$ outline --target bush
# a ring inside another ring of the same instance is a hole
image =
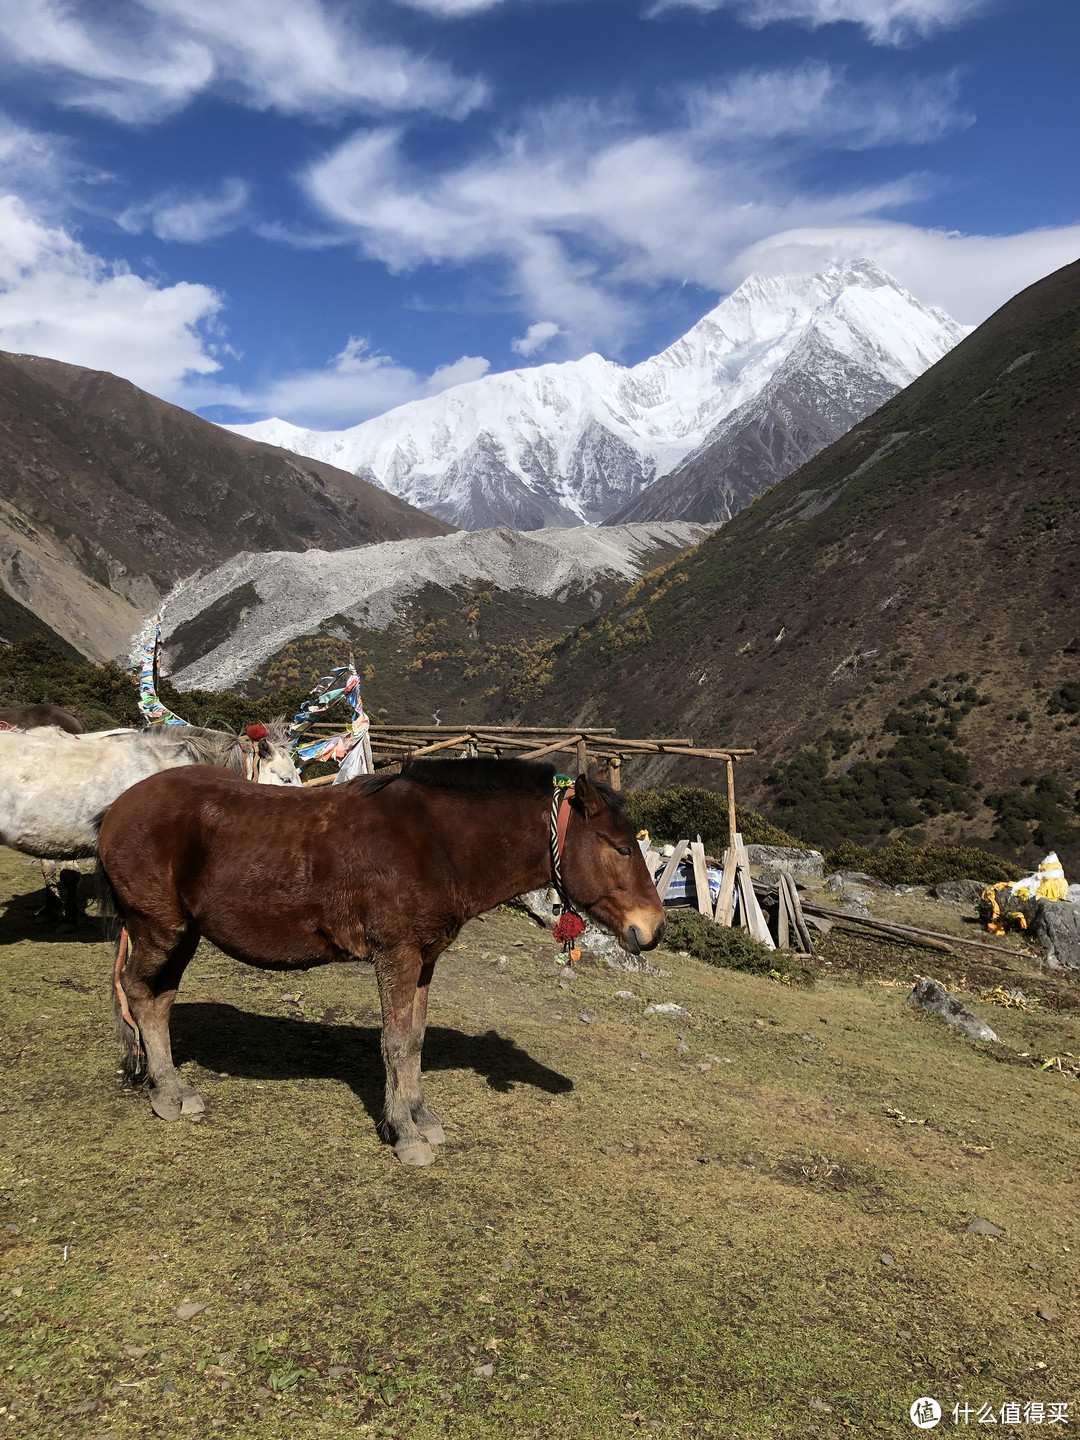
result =
[[[810,983],[813,977],[811,968],[803,961],[787,952],[770,950],[743,930],[716,924],[694,910],[679,908],[668,912],[665,945],[669,950],[682,950],[709,964],[762,976]]]
[[[651,837],[660,842],[694,839],[699,833],[707,849],[721,855],[728,842],[728,814],[726,794],[687,786],[673,786],[661,791],[630,791],[624,795],[627,816],[636,830],[647,829]],[[756,813],[736,806],[736,823],[745,843],[793,847],[803,849],[809,848]]]
[[[928,885],[949,880],[970,879],[988,882],[1020,879],[1024,872],[1015,864],[974,846],[916,845],[902,839],[877,849],[868,849],[848,840],[825,856],[826,870],[858,870],[888,884]]]

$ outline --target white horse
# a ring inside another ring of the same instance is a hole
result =
[[[96,831],[103,811],[126,789],[159,771],[198,763],[220,766],[264,784],[295,785],[302,783],[287,747],[285,727],[275,724],[261,740],[190,726],[171,726],[143,731],[124,730],[72,735],[54,727],[0,733],[0,842],[35,857],[66,860],[96,856]]]

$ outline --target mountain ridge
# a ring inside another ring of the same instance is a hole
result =
[[[820,352],[848,361],[845,405],[834,385],[830,402],[833,412],[817,426],[825,439],[832,439],[949,350],[965,331],[940,309],[924,306],[870,261],[844,261],[811,276],[752,276],[667,349],[629,369],[596,355],[489,375],[407,404],[340,432],[317,432],[277,419],[230,427],[234,432],[336,463],[465,528],[594,524],[632,513],[638,519],[669,519],[657,511],[630,510],[648,490],[698,451],[733,414],[759,396],[787,363],[790,384],[804,374],[798,368],[800,342],[814,331]],[[740,503],[773,483],[783,463],[774,459],[755,480],[747,470],[736,493]],[[814,426],[806,426],[793,453],[800,459],[814,442]],[[729,505],[701,519],[720,519],[731,511]]]
[[[0,353],[0,460],[6,480],[0,506],[0,587],[89,658],[103,660],[124,653],[142,618],[182,575],[227,557],[241,543],[255,549],[354,544],[365,540],[445,533],[453,528],[346,472],[233,435],[110,374],[39,357]]]

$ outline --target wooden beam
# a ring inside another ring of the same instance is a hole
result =
[[[736,870],[735,847],[733,842],[724,853],[722,864],[723,873],[721,886],[714,913],[714,921],[730,928],[732,923]]]
[[[527,759],[538,759],[562,751],[574,751],[577,743],[575,737],[571,736],[526,753],[520,758]]]
[[[673,853],[668,859],[663,872],[656,884],[658,897],[663,900],[674,876],[689,846],[689,840],[680,840],[675,846]]]
[[[734,782],[734,764],[731,758],[727,758],[726,766],[727,798],[729,833],[729,847],[734,847],[737,827]]]
[[[454,746],[467,744],[470,738],[467,733],[463,734],[458,733],[436,744],[428,745],[413,751],[410,758],[431,754]]]
[[[708,881],[708,876],[703,845],[700,839],[691,843],[690,850],[693,867],[698,912],[711,918],[712,914],[712,905]]]
[[[621,791],[621,767],[622,761],[620,755],[613,755],[608,760],[608,768],[609,782],[613,790],[617,792]]]
[[[588,754],[586,741],[583,736],[579,736],[575,746],[576,754],[576,763],[579,774],[587,774],[588,766]]]

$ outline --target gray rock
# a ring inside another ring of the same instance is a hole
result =
[[[939,1016],[950,1025],[961,1030],[972,1038],[981,1041],[997,1041],[997,1035],[988,1025],[947,992],[940,983],[925,977],[917,983],[908,997],[908,1003],[916,1004],[929,1013]]]
[[[747,845],[746,849],[750,864],[760,866],[760,879],[767,884],[775,884],[781,872],[787,872],[797,880],[820,881],[825,873],[822,852],[797,848],[762,845]]]
[[[1003,1228],[982,1217],[974,1216],[966,1229],[966,1234],[994,1237],[999,1237],[1005,1233]]]
[[[850,871],[840,871],[832,873],[825,878],[825,887],[842,892],[851,885],[862,889],[877,890],[886,890],[891,888],[887,884],[864,872]]]
[[[475,1367],[473,1373],[478,1378],[492,1378],[494,1371],[494,1364],[488,1363]]]
[[[932,898],[963,904],[977,904],[988,882],[968,879],[940,882],[931,887],[928,892]]]
[[[682,1016],[688,1013],[683,1007],[673,1002],[648,1004],[643,1013],[647,1016],[655,1014],[664,1015],[677,1015]]]
[[[1024,907],[1031,936],[1045,951],[1047,967],[1054,969],[1080,970],[1080,904],[1072,902],[1071,898],[1064,901],[1034,900]]]

